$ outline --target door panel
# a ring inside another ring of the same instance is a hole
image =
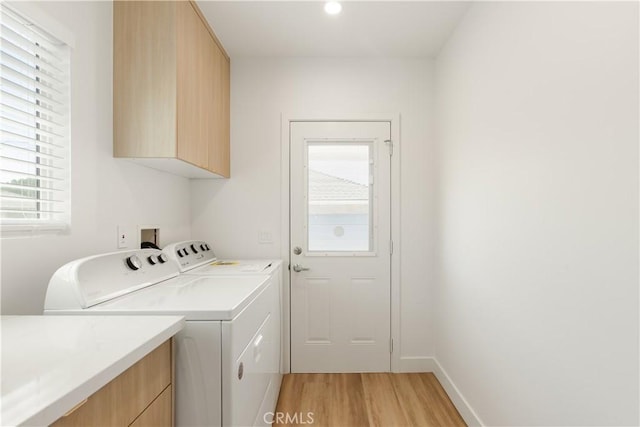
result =
[[[373,344],[375,341],[376,332],[374,328],[378,314],[369,309],[369,307],[374,307],[376,303],[376,297],[375,290],[376,280],[373,276],[366,278],[352,278],[350,285],[350,301],[359,301],[352,310],[351,334],[351,344]]]
[[[306,332],[304,336],[305,344],[331,344],[331,323],[326,321],[327,317],[332,311],[331,302],[330,279],[326,278],[306,278],[304,283],[301,287],[301,291],[303,292],[306,315]]]
[[[382,372],[390,370],[389,339],[390,335],[390,156],[385,143],[390,137],[390,122],[293,122],[290,129],[291,179],[291,321],[292,347],[291,364],[293,372]]]

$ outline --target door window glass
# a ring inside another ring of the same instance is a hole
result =
[[[354,143],[350,142],[341,143],[331,142],[311,143],[307,143],[307,209],[308,251],[330,252],[343,251],[355,252],[372,251],[373,245],[373,202],[373,148],[371,143],[365,142]]]

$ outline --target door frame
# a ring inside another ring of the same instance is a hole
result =
[[[400,131],[401,115],[397,113],[343,114],[314,114],[302,113],[286,114],[282,113],[281,118],[281,256],[284,262],[282,274],[282,316],[283,322],[282,337],[283,341],[281,367],[283,373],[291,373],[291,330],[290,326],[291,314],[290,300],[291,290],[290,272],[287,267],[290,263],[290,125],[294,122],[389,122],[391,127],[391,139],[393,143],[393,154],[391,158],[391,238],[393,242],[393,251],[391,255],[390,312],[390,330],[393,347],[391,354],[391,372],[400,372],[400,261],[401,257],[400,212],[400,172],[401,136]]]

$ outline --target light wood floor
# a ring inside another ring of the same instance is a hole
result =
[[[467,426],[464,422],[435,376],[431,373],[394,374],[390,373],[364,373],[362,374],[290,374],[284,376],[276,411],[275,426],[290,426],[295,425],[308,427],[335,426]],[[282,418],[277,420],[278,412],[290,415],[289,420]],[[314,413],[310,419],[308,412]]]

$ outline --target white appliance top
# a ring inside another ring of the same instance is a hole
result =
[[[274,271],[281,265],[282,261],[274,259],[230,260],[221,260],[217,259],[214,252],[206,242],[198,240],[191,240],[171,244],[165,247],[163,251],[169,259],[174,260],[179,266],[182,273],[202,275],[227,275],[246,274],[250,275],[261,274],[270,274]]]
[[[85,314],[152,315],[164,314],[171,315],[183,315],[188,320],[232,320],[252,301],[269,282],[269,276],[235,276],[231,277],[223,276],[208,277],[188,276],[184,275],[133,292],[83,310]]]
[[[1,424],[7,426],[24,425],[50,425],[80,402],[101,388],[162,343],[181,330],[185,324],[183,318],[175,316],[50,316],[1,316],[2,346],[1,362],[2,368],[1,387]]]
[[[142,249],[109,253],[85,258],[70,262],[56,271],[50,281],[45,300],[45,314],[70,314],[169,314],[184,315],[187,320],[230,320],[237,316],[269,282],[269,275],[225,276],[195,276],[179,275],[178,265],[157,249]]]

